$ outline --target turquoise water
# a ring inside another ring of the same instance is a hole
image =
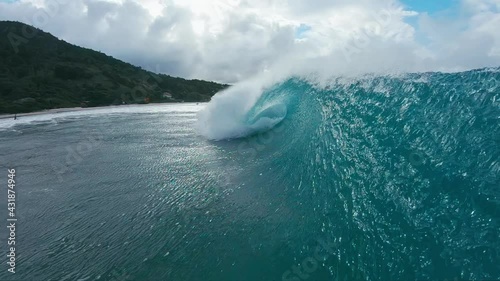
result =
[[[493,69],[451,74],[416,74],[387,77],[335,78],[320,85],[299,77],[289,78],[266,89],[247,111],[231,112],[240,115],[228,124],[223,112],[215,112],[205,104],[193,104],[123,107],[27,117],[17,120],[0,120],[0,178],[7,178],[6,168],[16,168],[18,196],[18,262],[15,275],[8,273],[5,261],[0,268],[0,280],[361,280],[389,280],[500,279],[500,164],[499,160],[500,122],[500,73]],[[0,200],[0,216],[7,218],[7,200]],[[6,233],[2,232],[0,247],[6,252]]]

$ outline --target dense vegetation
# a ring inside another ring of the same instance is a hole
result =
[[[162,74],[158,75],[140,68],[113,58],[102,53],[70,44],[40,30],[18,22],[0,21],[0,113],[15,113],[28,112],[46,109],[83,106],[103,106],[107,105],[154,102],[177,102],[184,101],[189,102],[208,101],[215,93],[228,86],[211,82],[196,80],[187,80]],[[167,92],[171,94],[171,98],[163,94]]]

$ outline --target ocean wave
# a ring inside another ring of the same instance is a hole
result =
[[[320,83],[312,78],[292,77],[266,87],[249,99],[244,96],[244,87],[238,86],[237,94],[230,89],[214,98],[198,117],[198,123],[204,124],[201,132],[205,137],[218,140],[232,139],[220,145],[236,143],[241,154],[248,156],[250,168],[264,171],[272,169],[273,176],[281,179],[276,183],[287,188],[286,197],[310,208],[321,223],[326,236],[351,239],[357,235],[368,242],[368,247],[379,251],[365,255],[365,250],[356,245],[345,245],[356,248],[353,253],[360,253],[357,267],[367,278],[377,280],[377,276],[385,276],[389,279],[428,279],[434,276],[455,276],[458,269],[465,279],[493,279],[499,276],[497,265],[500,246],[498,239],[478,240],[471,233],[486,237],[496,237],[492,228],[498,224],[500,205],[498,187],[500,168],[500,72],[496,69],[482,69],[473,71],[454,73],[427,73],[378,76],[368,75],[357,77],[335,77]],[[479,262],[467,261],[466,257],[477,254],[485,248],[494,249]],[[251,129],[251,124],[277,115],[279,122],[261,122],[258,133]],[[382,268],[374,268],[372,260],[388,264],[387,271],[393,273],[388,277]],[[439,269],[428,265],[443,264]]]

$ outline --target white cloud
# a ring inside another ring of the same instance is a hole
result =
[[[0,19],[19,20],[36,26],[72,43],[98,50],[149,69],[179,76],[207,79],[225,82],[234,82],[266,70],[314,71],[318,69],[344,71],[349,70],[358,72],[384,70],[400,71],[423,70],[455,70],[500,64],[500,34],[495,30],[500,24],[500,0],[463,0],[458,17],[438,18],[405,10],[397,0],[368,1],[326,0],[309,1],[305,0],[212,0],[33,0],[24,0],[16,3],[0,3]],[[409,17],[419,17],[419,25],[417,29],[406,22]],[[297,30],[302,26],[307,26],[308,30],[297,37]]]

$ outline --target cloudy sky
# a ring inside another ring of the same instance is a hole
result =
[[[349,69],[369,72],[378,70],[419,71],[435,70],[452,71],[500,65],[500,0],[273,0],[0,0],[0,20],[16,20],[31,24],[71,43],[98,50],[146,69],[178,76],[232,83],[260,73],[272,72],[278,69],[298,69],[334,71]]]

